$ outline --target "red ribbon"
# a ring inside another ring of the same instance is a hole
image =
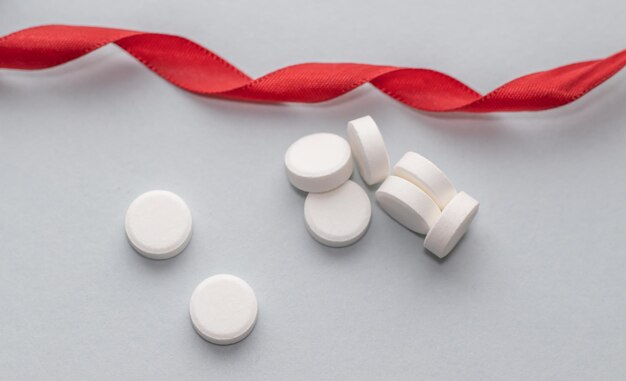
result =
[[[604,59],[576,63],[524,76],[511,81],[485,95],[480,94],[461,82],[443,73],[433,70],[350,63],[306,63],[283,68],[256,79],[251,78],[217,55],[201,46],[179,36],[97,27],[50,25],[26,29],[0,38],[0,68],[35,70],[48,68],[71,61],[110,43],[115,43],[164,79],[190,92],[230,99],[266,102],[321,102],[335,98],[368,82],[396,100],[419,110],[443,112],[454,111],[477,112],[512,111],[531,111],[555,108],[576,100],[609,78],[626,65],[626,49]]]

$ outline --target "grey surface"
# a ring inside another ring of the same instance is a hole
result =
[[[169,85],[113,46],[80,60],[42,73],[0,72],[0,374],[1,380],[171,380],[216,379],[317,380],[327,379],[516,380],[626,380],[626,169],[626,73],[621,73],[577,103],[550,112],[483,115],[440,115],[412,111],[368,87],[323,105],[258,105],[199,98]],[[626,47],[626,1],[527,1],[281,2],[112,0],[103,2],[8,0],[0,2],[0,35],[40,23],[96,24],[182,34],[198,41],[255,76],[288,64],[306,61],[353,61],[435,68],[447,71],[483,92],[521,74],[580,60],[603,57]],[[483,202],[469,233],[449,259],[441,263],[423,251],[422,238],[400,227],[375,206],[369,233],[356,245],[339,250],[321,246],[311,239],[303,226],[303,197],[288,185],[282,166],[283,155],[290,142],[308,133],[327,131],[343,134],[346,120],[370,113],[380,124],[394,162],[407,150],[416,150],[441,166],[459,187]],[[206,343],[192,330],[187,311],[191,290],[206,276],[225,272],[241,276],[253,286],[260,302],[260,317],[254,333],[240,344],[223,348]],[[156,188],[172,190],[188,201],[194,216],[194,238],[185,252],[171,261],[155,262],[135,254],[125,240],[122,221],[127,206],[139,193]]]

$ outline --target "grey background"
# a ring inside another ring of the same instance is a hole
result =
[[[201,98],[184,92],[163,81],[116,47],[107,47],[80,60],[43,72],[0,71],[0,380],[342,379],[501,380],[626,380],[626,170],[626,72],[621,73],[576,103],[549,112],[481,115],[440,115],[413,111],[367,86],[339,99],[320,105],[260,105]],[[94,24],[181,34],[207,46],[253,76],[303,61],[350,61],[437,68],[455,76],[483,92],[517,76],[571,62],[607,56],[626,47],[626,2],[622,1],[317,1],[69,1],[3,0],[0,4],[0,35],[41,23]],[[331,249],[312,241],[303,226],[303,196],[290,187],[283,172],[283,154],[290,143],[306,134],[325,130],[343,134],[346,121],[370,113],[381,126],[393,162],[408,150],[416,150],[440,165],[457,185],[483,203],[470,232],[447,260],[440,263],[422,249],[423,239],[398,225],[375,206],[369,233],[351,248]],[[206,343],[192,330],[187,311],[190,292],[204,277],[223,272],[241,276],[254,287],[261,307],[258,325],[248,340],[223,348]],[[142,192],[160,188],[175,191],[189,203],[194,219],[194,238],[184,254],[159,263],[135,254],[125,240],[122,218],[129,203]]]

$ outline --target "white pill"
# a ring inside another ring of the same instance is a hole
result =
[[[433,163],[419,154],[412,152],[407,152],[397,164],[393,167],[393,174],[411,182],[419,187],[431,197],[442,210],[457,193],[456,189],[444,173]]]
[[[143,256],[153,259],[166,259],[177,255],[186,247],[190,240],[192,233],[192,218],[190,210],[184,201],[177,195],[169,191],[155,190],[143,194],[133,201],[127,211],[125,219],[125,228],[128,239],[132,247]]]
[[[363,179],[369,186],[383,181],[389,174],[390,166],[388,153],[381,133],[374,120],[369,116],[365,116],[348,122],[347,129],[348,140],[360,174]]]
[[[253,329],[257,320],[258,310],[257,300],[253,290],[244,280],[232,275],[222,274],[209,277],[200,283],[193,291],[190,302],[190,316],[195,330],[203,338],[212,343],[222,345],[234,344],[246,338]]]
[[[349,245],[360,239],[366,231],[371,218],[371,204],[368,196],[364,190],[355,182],[349,180],[336,189],[322,193],[309,193],[306,198],[304,206],[305,223],[310,234],[321,243],[333,247],[341,247]]]
[[[289,180],[294,187],[307,192],[325,192],[338,187],[350,178],[353,170],[353,165],[350,147],[346,140],[334,134],[326,133],[317,133],[300,138],[288,148],[285,157],[285,163]]]
[[[440,218],[434,225],[426,236],[424,243],[425,248],[441,258],[445,257],[453,249],[469,227],[479,208],[479,202],[464,192],[460,192],[453,198],[443,210]]]
[[[396,176],[389,176],[378,189],[376,193],[376,198],[382,209],[398,222],[407,228],[420,234],[426,234],[442,213],[433,200],[422,190],[408,181]]]

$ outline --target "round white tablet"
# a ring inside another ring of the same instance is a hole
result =
[[[160,190],[155,190],[143,194],[133,201],[127,211],[125,219],[125,228],[128,239],[132,247],[143,256],[153,259],[166,259],[177,255],[186,247],[190,240],[192,233],[192,217],[189,208],[181,198],[172,192]]]
[[[441,211],[431,198],[422,190],[408,181],[396,176],[389,176],[378,189],[376,193],[376,198],[383,210],[402,225],[411,230],[420,234],[426,234],[439,217],[441,215]]]
[[[389,174],[390,166],[388,153],[381,133],[374,120],[369,116],[365,116],[348,122],[347,129],[348,140],[360,174],[363,179],[369,186],[383,181]]]
[[[349,180],[336,189],[322,193],[309,193],[306,198],[304,206],[305,223],[310,234],[321,243],[333,247],[341,247],[349,245],[360,239],[366,231],[371,218],[371,205],[368,195],[356,182]]]
[[[246,338],[253,329],[256,322],[258,311],[257,300],[253,290],[244,280],[232,275],[222,274],[209,277],[200,283],[193,291],[190,302],[190,317],[195,330],[203,338],[212,343],[222,345],[234,344]]]
[[[353,165],[350,147],[347,141],[341,137],[331,133],[317,133],[300,138],[288,148],[285,157],[285,163],[289,180],[294,187],[307,192],[325,192],[338,187],[346,181],[352,175]]]
[[[447,177],[437,166],[427,159],[420,155],[414,152],[407,152],[397,164],[393,167],[393,174],[411,182],[419,187],[431,197],[436,202],[440,209],[443,209],[448,203],[457,193],[456,189]]]
[[[464,192],[459,192],[447,205],[442,212],[441,216],[431,229],[427,235],[424,242],[425,248],[441,258],[445,257],[455,246],[468,229],[479,208],[479,202]]]

